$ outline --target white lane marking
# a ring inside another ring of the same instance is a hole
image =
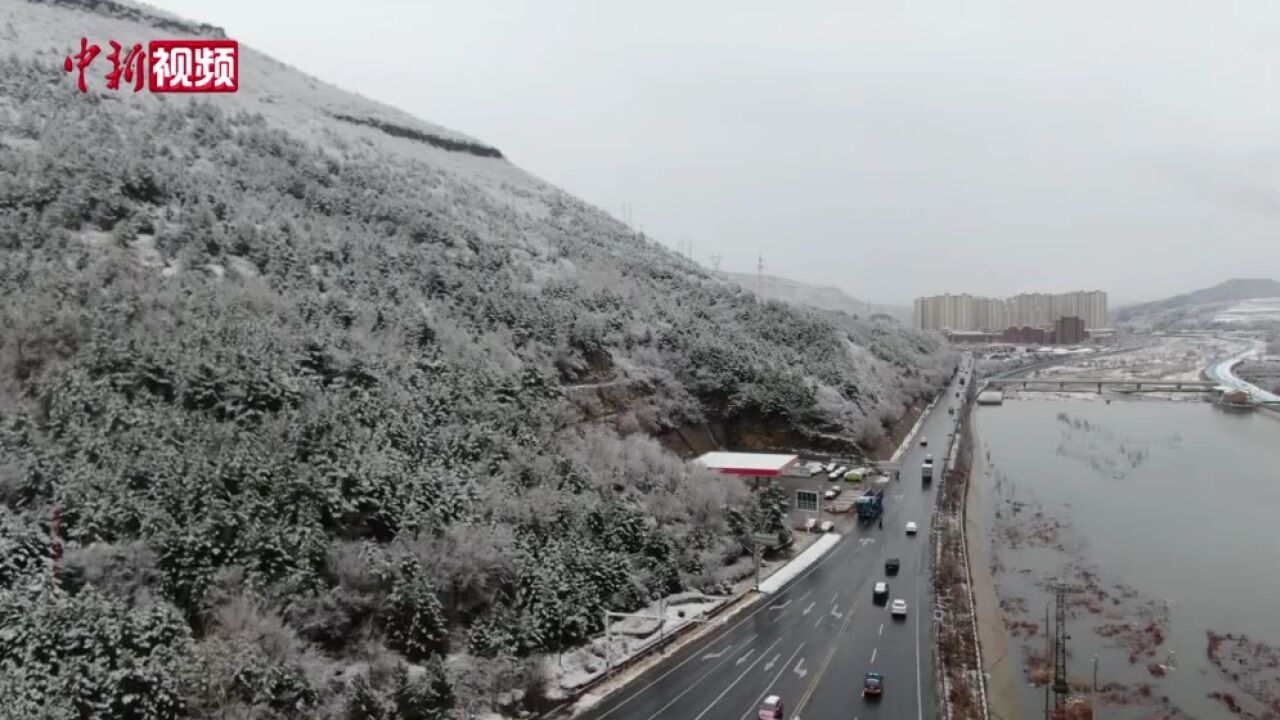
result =
[[[875,542],[875,538],[865,537],[859,539],[859,544],[864,547]]]
[[[878,649],[879,648],[873,648],[873,652],[870,659],[870,664],[874,664],[877,655]]]
[[[814,627],[816,628],[820,627],[822,623],[825,618],[825,616],[819,616],[816,622]]]
[[[807,615],[812,609],[816,603],[812,602],[805,608],[805,609],[802,613],[802,615]]]
[[[807,675],[808,671],[804,666],[804,659],[802,656],[793,669],[793,672],[801,679]]]
[[[728,661],[729,656],[718,662],[709,670],[674,697],[645,720],[654,720],[662,716],[668,708],[675,704],[679,699],[688,693],[709,677],[716,672],[719,667]],[[753,634],[739,649],[754,641],[755,637]]]
[[[747,658],[751,656],[755,649],[748,649],[746,653],[739,657],[735,663],[735,665],[741,665]]]
[[[755,700],[743,716],[741,720],[755,720],[758,716],[758,709],[760,704],[769,693],[772,688],[778,681],[782,673],[789,667],[791,662],[806,644],[802,642],[779,670],[766,687],[765,691]]]
[[[760,660],[780,643],[782,638],[778,638],[766,648],[762,654],[753,662],[708,705],[703,711],[693,718],[693,720],[700,720],[707,715],[716,704],[734,687],[738,684],[747,673],[751,671]]]
[[[920,658],[920,633],[919,612],[914,613],[915,619],[916,640],[915,644],[916,666],[916,684],[917,716],[918,720],[923,720],[922,694],[921,685]],[[917,584],[915,597],[917,606],[919,608],[919,587]]]
[[[830,613],[833,617],[837,618],[841,618],[842,614],[838,610],[838,606],[833,606]]]
[[[786,602],[769,606],[770,611],[776,610],[780,610],[786,608],[791,602],[790,598]]]
[[[806,592],[798,599],[798,602],[802,602],[806,599],[811,595],[813,591],[811,590],[810,590]]]
[[[884,626],[883,622],[879,627],[878,635],[882,635],[884,627]]]
[[[837,594],[833,594],[832,603],[834,604],[838,602],[838,592]]]
[[[732,643],[726,646],[719,651],[714,653],[707,653],[702,656],[702,660],[717,659],[721,657],[732,647]]]
[[[780,653],[776,653],[763,667],[766,672],[776,665],[777,661],[780,657]]]

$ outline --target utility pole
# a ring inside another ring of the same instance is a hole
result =
[[[763,277],[764,263],[762,254],[758,255],[757,274],[757,285],[758,289],[762,289],[763,283]]]
[[[1053,655],[1053,636],[1050,615],[1051,605],[1046,602],[1045,615],[1045,628],[1046,648],[1045,661],[1047,666]],[[1044,684],[1044,714],[1045,720],[1049,720],[1050,716],[1050,684],[1047,678]]]
[[[63,549],[61,539],[61,513],[60,506],[55,505],[52,512],[51,525],[51,567],[52,589],[56,589],[58,585],[58,578]]]

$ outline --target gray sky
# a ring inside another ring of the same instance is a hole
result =
[[[917,294],[967,292],[1000,296],[1031,290],[1104,289],[1118,303],[1167,296],[1239,276],[1280,276],[1280,4],[1267,0],[1008,2],[817,2],[529,0],[314,0],[150,0],[155,6],[227,28],[229,35],[325,80],[493,143],[518,165],[616,214],[630,201],[636,225],[667,245],[688,237],[700,262],[720,252],[725,270],[754,271],[757,254],[763,254],[767,273],[840,287],[868,301],[904,303]]]

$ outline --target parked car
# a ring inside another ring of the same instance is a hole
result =
[[[907,613],[907,602],[903,599],[896,599],[892,601],[890,609],[893,617],[906,617]]]
[[[867,672],[864,678],[864,684],[862,694],[863,698],[879,698],[883,693],[883,675],[877,672]]]
[[[905,526],[906,534],[910,535],[914,535],[917,533],[918,529],[917,523],[913,521],[908,521]]]
[[[830,532],[834,527],[834,522],[829,520],[822,522],[819,526],[819,532],[825,533]]]
[[[873,588],[873,601],[878,604],[888,599],[889,588],[887,582],[880,581],[882,582],[876,582]]]
[[[887,575],[895,575],[898,573],[900,566],[900,562],[898,558],[889,558],[885,560],[885,570]]]
[[[783,720],[785,716],[785,712],[783,702],[780,696],[776,695],[771,695],[765,698],[758,712],[758,720]]]
[[[838,487],[836,488],[831,488],[824,492],[824,499],[831,500],[837,498],[841,491]]]

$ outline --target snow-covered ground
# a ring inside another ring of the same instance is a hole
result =
[[[734,598],[730,596],[714,596],[691,592],[671,596],[639,610],[634,614],[652,616],[652,618],[632,617],[618,619],[611,623],[608,646],[604,636],[594,638],[591,643],[558,656],[546,656],[545,665],[550,682],[548,697],[564,697],[600,676],[611,661],[615,665],[635,655],[691,622],[700,620],[707,614]]]
[[[1213,319],[1214,323],[1231,323],[1280,322],[1280,298],[1272,297],[1270,298],[1255,298],[1242,301],[1219,312]]]
[[[1179,380],[1194,381],[1203,379],[1203,371],[1217,360],[1238,352],[1247,347],[1247,342],[1209,337],[1167,336],[1153,344],[1122,353],[1111,355],[1083,357],[1077,360],[1033,371],[1029,377],[1051,379],[1055,377],[1084,377],[1111,380]],[[1011,387],[1005,394],[1006,399],[1026,398],[1045,399],[1055,397],[1076,399],[1103,397],[1094,392],[1020,392]],[[1158,397],[1164,399],[1199,401],[1204,397],[1196,393],[1145,393],[1143,397]]]
[[[754,584],[754,566],[750,558],[744,556],[734,565],[742,576],[736,583],[731,595],[709,595],[693,592],[680,593],[651,604],[633,614],[652,616],[619,619],[611,624],[609,644],[603,635],[595,638],[588,644],[557,656],[548,656],[544,662],[549,681],[548,697],[553,699],[566,697],[599,677],[610,662],[615,666],[643,652],[672,633],[680,630],[692,622],[703,624],[707,630],[730,619],[726,616],[704,621],[705,616],[748,593]],[[839,541],[840,535],[797,532],[789,556],[761,562],[761,592],[767,594],[776,591],[819,559]],[[609,692],[610,688],[601,688],[591,693],[584,694],[575,707],[580,710],[588,707]],[[680,641],[680,645],[702,634],[696,632]],[[609,682],[624,682],[629,678],[624,676]]]

